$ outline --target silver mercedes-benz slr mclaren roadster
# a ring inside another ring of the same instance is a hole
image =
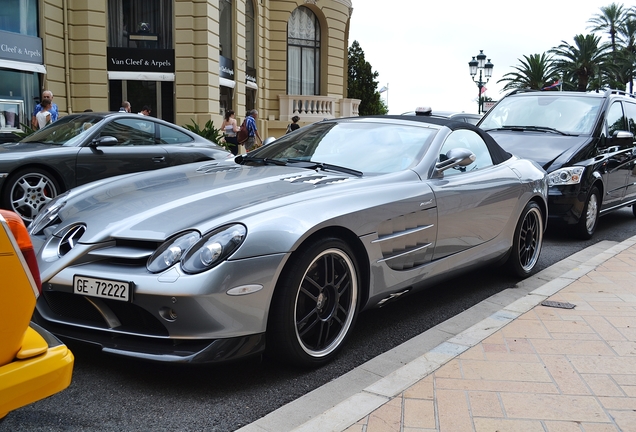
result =
[[[501,149],[491,137],[468,123],[420,117],[386,116],[326,120],[300,129],[234,160],[203,162],[106,179],[73,189],[50,202],[29,227],[36,248],[44,288],[33,319],[56,335],[101,346],[104,352],[165,362],[217,362],[265,352],[300,366],[319,366],[331,360],[344,345],[360,312],[479,266],[502,263],[518,277],[530,276],[539,259],[547,214],[547,186],[545,172],[534,162],[517,158]]]

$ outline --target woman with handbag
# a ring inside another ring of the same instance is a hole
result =
[[[221,126],[221,130],[223,131],[225,140],[228,145],[229,149],[234,155],[238,155],[238,145],[237,136],[238,128],[237,123],[235,117],[235,111],[231,110],[227,110],[225,115],[224,120]]]

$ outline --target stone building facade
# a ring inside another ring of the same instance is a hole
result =
[[[11,132],[24,119],[28,119],[43,89],[52,90],[61,115],[91,109],[95,111],[117,111],[123,100],[131,101],[134,111],[140,111],[143,105],[151,106],[153,115],[180,125],[196,122],[201,126],[211,119],[218,128],[226,109],[234,109],[240,122],[247,111],[254,108],[259,110],[259,128],[262,137],[282,135],[292,116],[299,115],[301,125],[328,118],[356,115],[360,100],[346,99],[348,34],[353,7],[350,0],[4,0],[7,5],[0,10],[0,107],[3,111],[2,132]]]

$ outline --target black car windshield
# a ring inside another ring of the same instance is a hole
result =
[[[287,161],[291,164],[302,161],[328,164],[361,172],[365,174],[376,174],[396,172],[412,167],[419,161],[438,129],[419,126],[358,121],[329,122],[318,123],[304,127],[248,154],[245,160],[249,161],[250,157],[262,159]]]
[[[481,129],[488,131],[497,129],[530,127],[538,131],[550,131],[571,135],[584,135],[591,134],[603,99],[599,97],[564,95],[557,92],[550,92],[550,94],[540,93],[535,95],[527,94],[505,98],[490,110],[479,125]]]
[[[85,114],[83,115],[71,115],[63,117],[55,122],[50,124],[44,128],[37,131],[21,140],[21,142],[34,142],[65,146],[79,146],[90,132],[91,127],[103,120],[102,117],[91,114]]]

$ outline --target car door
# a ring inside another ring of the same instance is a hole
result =
[[[521,185],[515,173],[506,165],[494,165],[486,143],[475,131],[460,129],[449,134],[441,148],[439,161],[443,160],[450,149],[463,148],[470,150],[477,157],[473,163],[465,167],[458,167],[447,169],[440,178],[435,176],[429,182],[436,198],[438,214],[438,232],[433,258],[434,260],[458,253],[494,239],[508,223],[517,205]]]
[[[625,194],[624,201],[631,201],[636,200],[636,138],[631,138],[631,147],[628,148],[628,152],[630,156],[630,162],[626,165],[627,179],[627,184]],[[627,118],[629,128],[628,130],[636,137],[636,103],[624,102],[625,115]],[[630,146],[627,142],[626,146]]]
[[[625,196],[627,181],[627,172],[633,160],[632,149],[634,140],[621,138],[617,134],[628,131],[627,120],[623,108],[623,104],[619,101],[614,101],[608,110],[605,120],[605,125],[607,132],[607,137],[604,141],[600,141],[597,153],[605,159],[600,169],[604,182],[605,189],[601,209],[607,209],[619,205]]]
[[[157,130],[157,142],[169,153],[171,165],[177,165],[213,159],[215,152],[210,150],[213,148],[212,144],[208,147],[200,141],[196,141],[189,135],[175,128],[158,123],[156,126]]]
[[[77,185],[117,175],[163,168],[171,165],[170,155],[162,146],[157,144],[156,133],[156,123],[145,115],[138,118],[116,118],[103,125],[98,135],[92,138],[115,137],[118,142],[114,145],[85,146],[81,149],[77,158]]]

